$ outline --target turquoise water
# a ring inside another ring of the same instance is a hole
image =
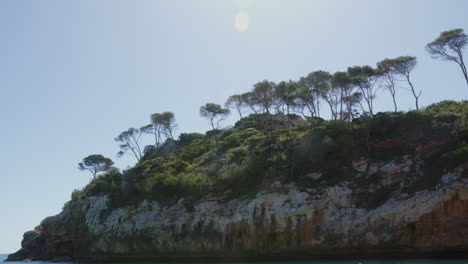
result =
[[[360,264],[358,263],[365,264],[468,264],[468,260],[365,260],[359,261],[351,260],[349,261],[313,261],[291,262],[249,262],[244,264],[322,264]],[[0,254],[0,262],[2,262],[6,259],[7,255]],[[45,262],[39,261],[41,262],[31,262],[34,264],[48,264],[52,262]],[[242,264],[244,263],[222,263],[225,264]],[[135,263],[118,263],[121,264],[137,264]],[[12,263],[23,263],[21,262],[9,262]],[[157,263],[160,264],[166,264],[164,263]],[[172,264],[177,264],[175,263],[169,263]],[[183,264],[188,264],[186,263],[180,263]]]

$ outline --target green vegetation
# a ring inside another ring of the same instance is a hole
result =
[[[427,107],[426,110],[433,114],[439,115],[444,114],[455,114],[462,115],[467,113],[468,111],[468,101],[466,101],[458,102],[449,100],[445,100],[438,103],[432,104]]]
[[[139,163],[132,168],[121,173],[117,169],[113,169],[95,179],[81,191],[75,191],[71,198],[76,199],[91,195],[109,194],[112,206],[119,206],[137,203],[145,199],[174,202],[181,198],[188,202],[211,196],[230,198],[248,195],[259,189],[268,189],[272,182],[279,181],[283,183],[295,182],[298,186],[312,188],[318,186],[333,185],[342,181],[357,181],[355,172],[351,165],[352,161],[362,157],[372,160],[388,161],[400,155],[422,155],[425,160],[424,174],[420,176],[405,191],[412,192],[422,189],[432,188],[440,182],[440,176],[446,171],[468,160],[467,126],[463,118],[458,118],[449,125],[443,120],[438,119],[438,113],[456,113],[460,117],[461,109],[467,109],[468,102],[443,101],[439,104],[433,104],[426,110],[390,113],[376,113],[374,117],[362,116],[351,121],[341,120],[322,121],[309,126],[306,122],[289,121],[283,116],[263,114],[253,114],[238,121],[233,128],[225,130],[211,130],[204,135],[199,133],[181,134],[178,139],[173,141],[174,151],[161,155],[157,147],[147,151]],[[386,188],[385,194],[375,193],[376,199],[385,199],[392,189]],[[312,173],[319,173],[323,176],[318,181],[308,177]],[[269,122],[272,129],[264,127],[265,119]],[[301,120],[292,116],[290,120]]]
[[[230,113],[229,109],[222,108],[220,105],[211,103],[207,103],[206,105],[200,107],[200,115],[210,121],[210,124],[213,130],[215,130],[219,129],[220,125],[221,122],[225,120],[225,119]]]
[[[140,145],[141,131],[140,129],[134,128],[129,128],[129,129],[120,133],[114,140],[120,143],[119,147],[120,147],[121,151],[116,154],[120,157],[127,153],[133,156],[139,161],[140,161],[143,155],[143,151]]]
[[[101,172],[105,172],[111,169],[113,164],[114,164],[112,160],[103,156],[99,154],[93,154],[95,155],[90,155],[84,158],[82,162],[78,164],[78,168],[81,170],[87,170],[91,172],[93,176],[93,178],[96,178],[97,174]]]
[[[422,91],[417,92],[413,84],[410,79],[411,72],[415,67],[417,63],[416,57],[406,56],[402,56],[394,59],[385,59],[377,64],[379,73],[383,75],[385,83],[384,87],[388,89],[391,93],[394,105],[395,112],[397,112],[396,93],[396,88],[395,84],[398,77],[403,77],[407,82],[415,99],[416,110],[419,110],[419,98],[421,95]]]
[[[81,199],[87,196],[109,194],[112,206],[132,204],[146,199],[173,202],[183,197],[187,203],[212,196],[229,198],[248,195],[259,189],[267,189],[274,182],[279,181],[283,183],[295,182],[300,188],[333,185],[342,181],[366,182],[356,179],[356,172],[352,165],[353,160],[365,158],[371,161],[388,161],[406,154],[417,156],[426,161],[422,173],[405,191],[409,192],[435,187],[440,181],[441,175],[448,169],[452,169],[468,159],[468,102],[443,101],[420,110],[418,101],[422,91],[416,91],[410,79],[410,74],[416,65],[416,57],[403,56],[395,59],[385,59],[378,63],[376,68],[369,66],[355,66],[333,74],[323,71],[315,71],[296,81],[284,81],[277,84],[267,80],[256,83],[249,92],[229,96],[223,109],[219,104],[209,103],[200,108],[200,115],[208,119],[212,129],[205,134],[193,133],[181,133],[178,138],[174,138],[175,116],[172,112],[157,113],[150,116],[151,123],[138,129],[131,128],[121,133],[115,140],[120,143],[120,155],[127,153],[139,160],[133,168],[120,172],[116,169],[97,170],[95,174],[101,171],[109,171],[94,179],[82,190],[73,192],[72,200]],[[396,82],[401,76],[407,83],[414,97],[416,110],[407,112],[398,112],[397,103]],[[394,104],[394,112],[374,113],[374,103],[380,87],[385,87],[390,91]],[[220,129],[220,124],[230,112],[228,108],[236,110],[241,118],[231,129]],[[397,187],[393,186],[375,194],[376,202],[384,199]],[[143,134],[154,136],[154,145],[142,147],[140,139]],[[330,120],[324,120],[320,113],[324,107],[330,112]],[[318,180],[310,175],[321,175]]]
[[[466,66],[464,62],[463,54],[463,50],[468,46],[468,38],[463,29],[454,29],[452,30],[442,32],[438,38],[431,43],[427,44],[426,49],[434,58],[439,58],[443,60],[452,61],[458,64],[460,67],[468,85],[468,74]]]

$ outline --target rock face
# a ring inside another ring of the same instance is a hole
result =
[[[46,218],[41,223],[35,230],[26,232],[23,236],[23,239],[21,243],[22,248],[14,254],[9,255],[6,261],[40,260],[49,260],[58,257],[69,257],[73,255],[73,248],[70,233],[67,229],[67,225],[71,222],[66,220],[72,217],[69,210],[65,210],[58,215]]]
[[[352,162],[360,179],[365,179],[373,184],[358,185],[353,182],[343,182],[335,186],[301,189],[293,184],[282,185],[275,181],[273,188],[257,193],[255,197],[226,200],[216,199],[200,201],[190,206],[182,199],[173,204],[145,200],[137,205],[113,209],[109,208],[107,196],[87,197],[75,203],[56,216],[46,218],[36,230],[25,233],[21,250],[9,256],[8,260],[49,259],[68,256],[80,260],[102,260],[106,261],[125,260],[244,260],[328,258],[347,258],[412,256],[468,256],[468,179],[465,165],[443,175],[440,183],[434,190],[424,190],[410,194],[403,191],[414,179],[421,161],[414,157],[402,157],[401,159],[386,163],[371,163],[364,160]],[[398,186],[378,201],[375,194],[387,186]]]

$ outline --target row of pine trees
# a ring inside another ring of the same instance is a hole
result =
[[[378,91],[384,91],[391,96],[393,104],[393,111],[399,111],[397,100],[399,94],[397,82],[404,82],[411,92],[414,99],[415,109],[420,110],[419,99],[423,90],[417,89],[411,80],[411,74],[417,64],[417,58],[412,56],[402,56],[394,59],[385,59],[377,63],[375,67],[369,66],[356,66],[332,74],[325,71],[315,71],[296,81],[284,81],[277,83],[266,80],[254,84],[252,89],[246,93],[231,95],[225,103],[224,108],[220,104],[208,103],[200,108],[200,115],[208,120],[213,130],[219,129],[221,123],[230,114],[230,110],[236,111],[241,119],[245,113],[276,115],[289,115],[293,113],[302,115],[305,120],[309,120],[322,117],[324,106],[330,111],[332,120],[343,120],[350,121],[362,115],[374,116],[374,103]],[[138,129],[130,128],[115,138],[121,150],[118,155],[130,154],[139,161],[143,158],[145,150],[140,145],[141,134],[150,134],[154,136],[155,143],[153,147],[159,149],[167,140],[174,141],[174,131],[176,127],[175,116],[172,112],[152,114],[150,118],[151,123]],[[463,56],[463,50],[468,46],[468,39],[462,28],[442,32],[438,38],[426,45],[426,49],[433,58],[454,62],[460,67],[468,85],[468,75]],[[108,170],[113,164],[111,160],[100,155],[96,154],[87,157],[79,165],[79,169],[91,171],[94,177],[98,173]]]

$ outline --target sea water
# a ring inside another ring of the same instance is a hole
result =
[[[435,260],[428,259],[426,260],[353,260],[331,261],[311,261],[289,262],[243,262],[222,263],[225,264],[468,264],[468,260],[443,260],[439,259]],[[7,258],[7,254],[0,254],[0,262],[3,262]],[[49,264],[53,262],[41,261],[36,262],[31,262],[34,264]],[[164,263],[160,262],[157,264],[178,264],[176,262],[170,263]],[[120,264],[138,264],[136,263],[126,262],[128,263],[117,263]],[[8,263],[16,264],[20,263],[25,264],[22,262],[10,262]],[[179,264],[187,264],[189,263],[184,262]],[[209,264],[215,264],[214,262]],[[56,264],[61,264],[59,263],[53,263]],[[88,264],[93,264],[91,263],[85,263]]]

